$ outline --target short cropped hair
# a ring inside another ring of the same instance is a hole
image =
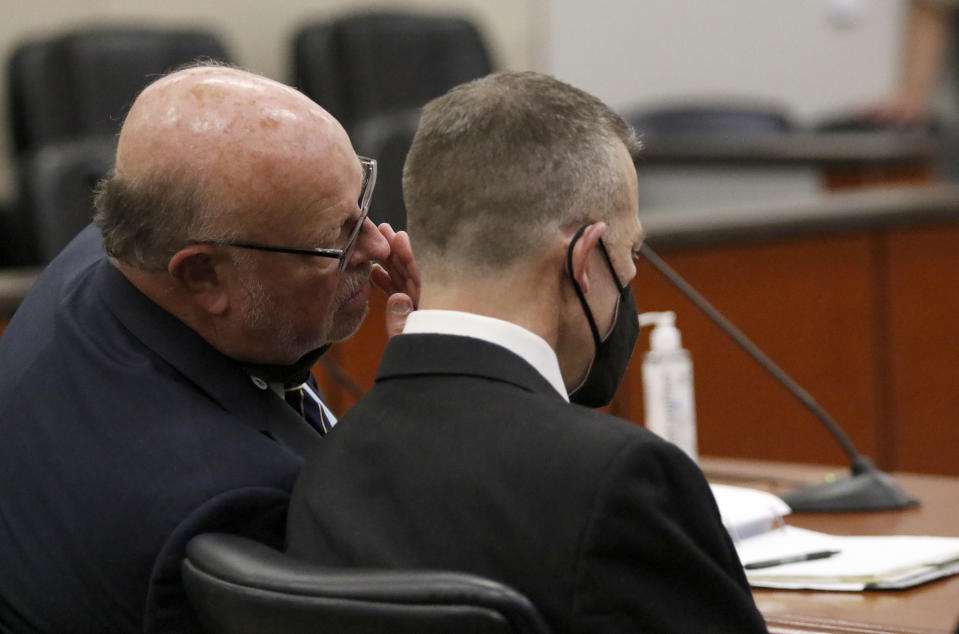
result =
[[[410,235],[418,262],[439,271],[492,270],[506,266],[542,247],[557,228],[598,221],[610,221],[612,216],[627,206],[621,155],[623,145],[635,160],[641,146],[632,127],[599,99],[547,75],[530,72],[502,72],[457,87],[426,105],[404,167],[403,186]]]

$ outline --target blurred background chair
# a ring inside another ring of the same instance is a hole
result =
[[[793,129],[793,125],[782,110],[774,106],[764,106],[752,100],[741,103],[727,102],[709,103],[705,102],[666,106],[633,112],[626,117],[641,135],[705,134],[732,137],[782,134]]]
[[[70,196],[81,193],[78,183],[87,182],[102,164],[101,141],[92,141],[90,147],[99,148],[87,166],[76,153],[82,145],[69,149],[69,145],[94,137],[110,136],[117,132],[130,105],[143,87],[169,70],[198,59],[229,61],[229,55],[216,36],[206,31],[128,27],[92,27],[70,31],[50,38],[25,42],[16,48],[9,62],[9,90],[13,148],[21,185],[28,187],[41,181],[48,186],[55,182],[61,191],[40,194],[37,190],[21,192],[15,217],[17,264],[41,263],[53,255],[46,247],[62,241],[62,236],[19,234],[30,229],[57,224],[57,204],[65,204]],[[75,209],[88,201],[89,195],[86,191],[81,200],[67,205],[67,216],[61,224],[61,230],[73,225]],[[35,201],[44,201],[43,218],[36,218]],[[43,161],[53,161],[55,165],[43,166]]]
[[[777,148],[783,148],[799,131],[782,106],[756,98],[728,97],[719,99],[698,98],[635,109],[624,116],[636,129],[645,146],[637,176],[644,206],[648,209],[654,207],[684,208],[761,203],[772,199],[803,201],[818,195],[820,181],[817,171],[809,165],[764,160]]]
[[[418,121],[418,111],[426,102],[444,93],[453,86],[489,74],[493,67],[487,47],[476,25],[462,17],[419,15],[389,11],[377,11],[346,16],[335,20],[303,26],[294,36],[293,53],[294,81],[299,88],[341,121],[353,139],[358,152],[378,159],[380,165],[377,188],[371,208],[371,217],[377,222],[389,221],[397,230],[405,228],[405,213],[401,193],[402,166]]]
[[[239,536],[213,533],[196,536],[189,542],[182,570],[187,593],[206,630],[213,634],[252,634],[256,633],[301,634],[328,632],[411,634],[548,634],[549,630],[536,609],[525,597],[503,585],[471,575],[444,572],[331,569],[298,561],[265,545]]]
[[[26,42],[15,50],[9,64],[9,90],[15,152],[19,155],[51,143],[93,134],[108,134],[118,131],[123,118],[134,98],[146,84],[171,69],[197,59],[230,60],[224,48],[214,34],[196,30],[165,30],[142,28],[89,28],[69,32],[49,39]]]
[[[18,219],[17,233],[20,237],[17,248],[24,251],[18,255],[22,259],[34,258],[41,262],[49,262],[78,233],[91,221],[94,212],[93,191],[98,181],[112,169],[115,157],[116,137],[112,135],[98,135],[44,145],[41,149],[25,154],[20,165],[20,213]]]

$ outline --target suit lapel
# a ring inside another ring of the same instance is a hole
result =
[[[398,376],[428,375],[473,376],[511,384],[526,391],[561,398],[549,382],[532,366],[521,357],[504,347],[471,337],[434,334],[410,334],[393,337],[388,343],[376,376],[377,382]]]
[[[219,352],[195,332],[172,315],[158,306],[132,285],[108,260],[104,258],[95,274],[99,277],[97,285],[108,308],[138,340],[169,364],[237,420],[271,434],[288,447],[302,447],[307,443],[301,429],[306,425],[283,400],[269,390],[257,388],[240,365]]]

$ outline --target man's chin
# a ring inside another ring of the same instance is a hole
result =
[[[330,342],[340,342],[350,337],[358,331],[369,311],[369,303],[367,302],[361,307],[354,307],[350,309],[342,308],[337,315],[329,335]]]

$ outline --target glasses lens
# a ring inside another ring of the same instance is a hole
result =
[[[344,248],[339,265],[339,271],[342,272],[346,266],[363,225],[368,215],[373,192],[375,186],[377,173],[377,163],[375,159],[364,157],[359,157],[363,173],[363,178],[358,203],[361,213]]]

